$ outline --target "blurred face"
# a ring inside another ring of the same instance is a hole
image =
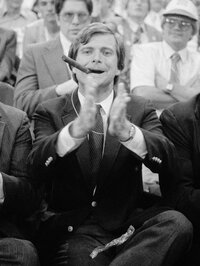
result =
[[[90,23],[91,18],[88,11],[85,3],[81,1],[72,1],[68,0],[70,1],[65,1],[65,2],[61,11],[59,15],[58,20],[60,27],[61,32],[63,33],[68,40],[73,41],[81,29]]]
[[[39,10],[43,19],[47,21],[51,21],[54,20],[55,22],[56,18],[54,3],[54,0],[39,0]]]
[[[165,20],[165,22],[163,26],[163,37],[166,42],[176,51],[180,50],[186,47],[186,46],[188,42],[192,37],[193,29],[192,30],[191,20],[185,17],[171,16],[167,16]]]
[[[22,4],[23,0],[6,0],[6,4],[8,9],[11,9],[9,8],[14,9],[20,9]]]
[[[129,0],[128,3],[127,8],[127,12],[128,16],[129,16],[134,19],[134,18],[138,18],[143,19],[145,18],[149,10],[149,7],[148,0]]]
[[[97,89],[101,92],[107,92],[111,90],[113,86],[114,77],[120,73],[117,66],[118,62],[118,59],[116,51],[116,42],[114,36],[110,34],[94,34],[88,43],[84,45],[81,45],[78,51],[76,61],[88,68],[93,72],[90,74],[94,78],[97,85]],[[76,75],[78,81],[80,85],[80,88],[84,89],[84,83],[86,79],[86,74],[74,68],[73,71]]]
[[[150,0],[150,3],[151,9],[155,11],[155,12],[159,12],[163,7],[163,0]]]

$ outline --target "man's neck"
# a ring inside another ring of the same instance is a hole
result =
[[[52,20],[53,21],[44,21],[44,24],[47,29],[49,34],[55,34],[59,32],[59,27],[56,21]]]

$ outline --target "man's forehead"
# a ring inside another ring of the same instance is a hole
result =
[[[81,47],[85,46],[89,46],[90,45],[95,44],[99,46],[114,46],[116,45],[116,41],[113,35],[109,33],[94,33],[88,41],[88,42],[84,44],[82,42]]]

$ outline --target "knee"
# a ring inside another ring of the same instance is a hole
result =
[[[163,213],[163,214],[170,224],[172,226],[170,227],[173,232],[173,233],[177,235],[177,237],[181,237],[184,239],[191,240],[192,242],[193,232],[193,227],[191,222],[181,213],[177,211],[171,210],[173,211],[167,211]]]
[[[20,265],[29,266],[37,266],[39,265],[39,261],[38,257],[37,252],[33,244],[29,241],[20,239],[10,238],[6,238],[1,241],[1,245],[2,245],[7,248],[7,253],[9,250],[9,254],[10,260]]]

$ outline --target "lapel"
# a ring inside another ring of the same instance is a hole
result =
[[[42,55],[47,68],[48,69],[51,76],[55,83],[55,84],[59,84],[64,82],[70,79],[71,77],[71,75],[67,65],[66,64],[62,59],[63,51],[59,37],[59,35],[56,39],[50,42],[48,42],[48,46],[45,47],[43,55]]]
[[[5,127],[5,122],[2,121],[2,117],[0,112],[0,152],[2,149],[2,141],[4,133]]]
[[[89,147],[88,138],[86,137],[84,141],[77,150],[76,152],[76,156],[78,161],[85,180],[89,190],[90,188],[91,190],[89,179],[90,181],[91,170],[89,156]],[[63,124],[66,125],[70,122],[74,120],[76,118],[80,111],[80,103],[78,97],[78,90],[76,89],[71,95],[70,103],[69,105],[64,107],[64,113],[62,117]]]
[[[98,185],[97,183],[98,188],[101,188],[103,186],[107,179],[110,172],[112,171],[113,165],[118,155],[120,148],[122,144],[114,137],[110,135],[108,131],[107,130],[105,146],[104,150],[104,154],[101,165],[98,178]],[[131,117],[128,113],[127,115],[127,119],[131,122]],[[109,125],[109,121],[108,119],[108,123]]]
[[[195,128],[195,141],[197,144],[198,153],[200,154],[200,94],[199,94],[196,99],[195,112],[194,126]]]

